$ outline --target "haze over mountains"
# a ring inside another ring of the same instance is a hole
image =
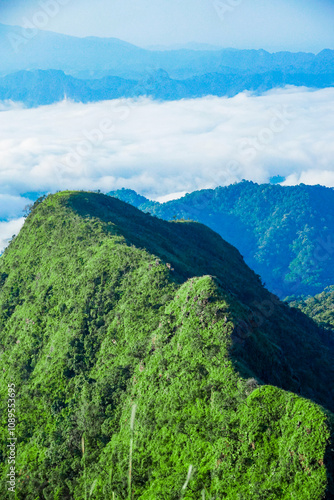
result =
[[[150,70],[163,69],[169,73],[172,78],[187,78],[197,75],[215,72],[225,72],[225,68],[256,72],[278,71],[307,72],[312,74],[325,73],[332,67],[334,59],[334,50],[324,50],[317,55],[310,53],[298,53],[282,52],[271,54],[264,50],[238,50],[234,49],[210,50],[194,50],[188,49],[156,51],[143,49],[123,41],[113,38],[100,38],[94,37],[78,38],[40,30],[25,30],[19,27],[14,27],[0,24],[0,56],[1,64],[0,69],[1,73],[32,69],[60,69],[73,76],[80,76],[84,77],[110,74],[127,78],[145,77]]]
[[[318,54],[282,52],[272,54],[263,50],[238,50],[232,49],[210,50],[183,49],[167,50],[146,50],[114,38],[105,39],[96,37],[78,38],[50,32],[0,25],[0,75],[6,76],[0,80],[0,100],[10,100],[23,102],[29,106],[54,103],[66,97],[78,101],[85,102],[146,95],[157,99],[168,100],[200,97],[208,95],[233,96],[245,90],[260,92],[288,85],[322,88],[334,86],[334,50],[324,50]]]

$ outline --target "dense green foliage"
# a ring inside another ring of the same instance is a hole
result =
[[[7,384],[15,382],[17,411],[17,499],[162,499],[302,499],[321,500],[334,494],[331,475],[333,455],[332,451],[334,352],[330,337],[299,311],[290,308],[264,289],[258,276],[246,266],[238,251],[212,231],[199,223],[162,221],[111,197],[93,193],[65,192],[50,196],[41,203],[36,202],[23,228],[0,259],[0,275],[1,421],[1,498],[14,498],[7,490]]]
[[[290,302],[290,306],[297,307],[310,317],[312,318],[322,327],[329,330],[334,330],[334,286],[328,288],[323,292],[313,297],[308,297],[308,298]]]
[[[334,190],[320,186],[312,186],[300,185],[292,187],[285,187],[270,184],[260,185],[250,182],[244,182],[226,187],[220,187],[214,190],[203,190],[189,194],[182,198],[159,205],[135,197],[132,191],[121,190],[111,194],[169,221],[174,217],[196,220],[205,224],[217,232],[227,241],[238,248],[248,265],[258,273],[271,291],[280,297],[311,295],[322,292],[325,288],[334,284]]]

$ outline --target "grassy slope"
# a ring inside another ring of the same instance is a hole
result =
[[[323,499],[329,480],[329,413],[306,399],[286,391],[298,392],[333,411],[334,358],[330,340],[305,316],[281,303],[263,288],[258,277],[245,265],[239,253],[216,234],[200,224],[165,222],[144,214],[118,200],[100,194],[67,192],[54,195],[35,207],[22,230],[0,260],[1,304],[1,399],[6,407],[7,383],[14,381],[17,389],[18,468],[20,472],[16,498],[28,499],[85,498],[85,489],[93,487],[92,498],[127,498],[130,439],[134,439],[132,489],[137,499],[178,499],[191,464],[193,473],[184,498],[199,499],[202,491],[216,499],[304,498]],[[1,474],[3,498],[6,490],[6,420],[2,414]],[[130,428],[130,415],[135,403],[137,409],[133,434]],[[84,458],[81,450],[83,434],[85,447]]]

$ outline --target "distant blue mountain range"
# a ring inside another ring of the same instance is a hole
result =
[[[22,102],[28,106],[35,106],[54,103],[67,97],[75,101],[90,102],[125,97],[149,96],[156,99],[167,100],[202,97],[207,95],[224,96],[233,96],[245,90],[261,93],[274,88],[290,85],[321,88],[334,86],[334,50],[324,50],[318,54],[281,52],[272,54],[263,50],[209,49],[200,51],[197,46],[189,45],[193,49],[157,50],[146,50],[114,38],[105,39],[96,37],[78,38],[45,31],[34,31],[0,24],[0,100],[9,100]]]
[[[90,78],[99,78],[109,75],[138,80],[149,75],[159,69],[164,69],[172,79],[183,79],[210,73],[220,73],[225,74],[245,72],[255,74],[273,72],[292,74],[324,75],[333,72],[334,60],[334,50],[324,50],[317,55],[310,53],[302,53],[280,52],[272,54],[264,50],[238,50],[234,49],[198,50],[198,45],[190,44],[189,48],[174,50],[146,50],[114,38],[98,38],[94,37],[80,38],[44,31],[25,30],[19,27],[0,24],[0,74],[4,75],[21,70],[42,70],[57,69],[73,76],[85,79]]]
[[[292,85],[316,88],[330,87],[334,86],[334,71],[322,76],[305,73],[284,73],[280,71],[274,71],[258,74],[247,74],[234,72],[229,74],[213,73],[181,80],[174,80],[163,70],[158,70],[147,78],[136,80],[125,79],[115,76],[109,76],[99,79],[89,79],[85,80],[72,77],[59,70],[37,70],[33,71],[22,71],[0,78],[0,101],[10,100],[14,102],[21,102],[30,107],[55,103],[67,98],[76,102],[94,102],[115,99],[123,97],[130,98],[145,96],[164,101],[188,98],[197,98],[210,95],[231,97],[243,91],[248,90],[259,94],[274,88]]]

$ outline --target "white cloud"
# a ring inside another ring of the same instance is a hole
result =
[[[22,216],[21,218],[5,222],[0,222],[0,254],[1,254],[9,242],[12,237],[13,236],[18,234],[20,230],[23,225],[25,219]]]
[[[14,217],[23,212],[26,206],[32,203],[32,201],[26,197],[7,195],[9,194],[0,194],[0,220],[8,220]]]
[[[186,195],[187,193],[186,191],[182,191],[180,192],[172,193],[156,198],[155,201],[157,201],[161,203],[164,203],[173,200],[179,199]]]
[[[308,185],[322,185],[332,187],[334,187],[334,166],[332,171],[328,170],[311,169],[290,175],[286,179],[281,185],[297,185],[302,183]]]
[[[258,182],[268,182],[271,176],[280,175],[287,178],[286,184],[305,183],[321,183],[334,187],[334,88],[315,91],[294,87],[272,91],[259,97],[244,93],[230,99],[214,97],[161,103],[147,99],[109,101],[90,104],[79,104],[66,101],[55,105],[33,109],[3,106],[0,116],[0,182],[2,194],[14,196],[31,191],[54,191],[60,189],[100,189],[104,191],[125,187],[134,189],[152,199],[159,199],[182,192],[228,184],[245,178]]]

